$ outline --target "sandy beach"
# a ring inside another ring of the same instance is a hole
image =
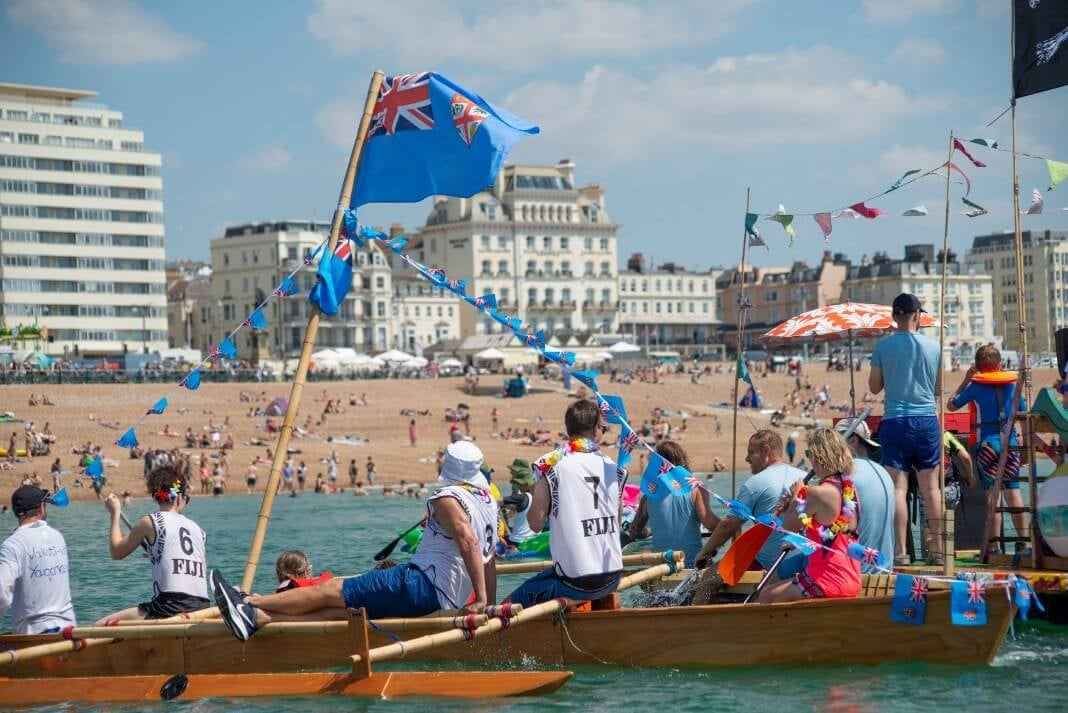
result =
[[[533,378],[530,395],[521,399],[497,398],[502,377],[483,375],[477,395],[464,392],[464,378],[367,380],[307,384],[297,424],[312,416],[313,436],[291,440],[294,462],[307,462],[307,486],[310,490],[318,473],[327,474],[325,460],[334,449],[339,456],[338,484],[348,489],[348,465],[355,458],[362,480],[366,480],[366,459],[372,455],[376,465],[376,485],[434,481],[436,450],[449,442],[445,410],[462,402],[471,407],[470,435],[482,449],[499,480],[507,481],[506,465],[516,458],[536,459],[550,448],[513,443],[493,435],[491,411],[498,408],[498,431],[511,427],[563,431],[563,413],[571,399],[557,382]],[[126,450],[113,445],[120,433],[167,391],[159,385],[38,385],[4,387],[0,395],[0,412],[11,411],[40,430],[47,421],[57,437],[51,456],[15,463],[13,469],[0,471],[0,499],[6,503],[14,486],[35,471],[49,488],[49,466],[57,456],[65,472],[64,481],[73,500],[96,497],[90,487],[72,487],[80,470],[71,448],[88,443],[103,445],[106,456],[118,463],[106,470],[108,490],[143,496],[143,461],[129,458]],[[202,434],[212,419],[217,425],[229,418],[229,427],[221,433],[232,435],[236,445],[229,457],[228,492],[245,492],[245,472],[251,460],[266,456],[267,446],[245,445],[255,437],[273,447],[276,436],[265,433],[265,418],[247,416],[250,407],[265,408],[272,398],[289,395],[289,383],[229,384],[205,383],[197,392],[173,388],[167,413],[148,417],[136,428],[142,446],[199,453],[201,449],[184,449],[186,428]],[[672,433],[690,453],[696,471],[710,472],[715,456],[731,467],[731,397],[734,375],[726,372],[704,375],[696,385],[687,374],[669,374],[656,383],[612,384],[605,373],[598,380],[602,392],[623,396],[630,421],[637,429],[658,407],[667,411],[672,429],[682,428],[686,411],[685,430]],[[827,372],[822,362],[815,362],[806,372],[815,391],[829,384],[830,405],[848,402],[849,372]],[[796,382],[785,374],[753,375],[769,409],[779,407]],[[769,416],[754,410],[740,410],[738,422],[738,471],[745,474],[744,447],[749,434],[769,424]],[[13,430],[21,446],[24,423],[0,423],[0,441],[5,446]],[[329,415],[321,422],[326,398],[340,399],[345,413]],[[1035,370],[1035,388],[1053,383],[1054,369]],[[858,409],[866,393],[867,369],[856,374]],[[27,406],[30,394],[47,394],[56,406]],[[269,475],[269,465],[260,463],[257,487],[261,492]],[[778,429],[785,437],[803,421],[795,416]],[[409,421],[415,417],[418,439],[414,448],[409,441]],[[370,440],[360,446],[327,440],[347,437]],[[817,413],[821,424],[840,414],[824,408]],[[962,374],[947,373],[947,390],[955,389]],[[349,406],[350,396],[357,399],[366,393],[367,406]],[[255,394],[252,404],[239,399],[242,392]],[[882,412],[881,400],[872,404],[875,415]],[[101,421],[120,424],[117,429],[101,425]],[[168,426],[175,436],[158,435]],[[402,415],[408,409],[429,415]],[[797,452],[803,452],[803,429]]]

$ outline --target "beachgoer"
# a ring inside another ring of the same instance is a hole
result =
[[[863,515],[863,502],[859,503],[851,475],[854,463],[849,447],[838,432],[828,428],[819,428],[810,435],[806,457],[812,464],[818,483],[805,486],[800,479],[791,485],[783,515],[783,528],[795,531],[802,528],[805,536],[822,547],[806,557],[803,568],[790,578],[770,583],[758,595],[760,603],[787,602],[807,598],[853,598],[860,594],[862,584],[860,562],[847,556],[848,546],[857,541],[857,526]]]
[[[161,619],[206,608],[211,604],[207,597],[206,536],[200,526],[183,513],[189,502],[189,483],[181,468],[174,465],[164,465],[152,470],[147,483],[149,493],[158,506],[157,512],[139,518],[124,536],[121,527],[122,504],[114,493],[109,493],[105,501],[105,506],[110,516],[109,548],[112,559],[122,560],[135,551],[144,543],[148,545],[154,596],[150,601],[108,615],[98,620],[97,625],[106,625],[113,621],[133,619]]]
[[[246,469],[246,482],[248,494],[254,494],[258,474],[255,460],[253,460]]]
[[[1007,423],[1016,389],[1017,373],[1003,372],[1001,354],[994,345],[983,345],[976,350],[974,366],[968,369],[960,385],[947,402],[947,410],[954,411],[973,403],[977,406],[978,445],[976,450],[981,484],[987,495],[987,509],[994,510],[997,504],[994,500],[996,491],[997,467],[1002,449],[1001,433]],[[1019,452],[1010,449],[1005,462],[1002,495],[1004,505],[1021,510],[1011,512],[1013,527],[1017,536],[1029,536],[1018,477],[1022,462]],[[1010,433],[1009,446],[1019,446],[1019,434],[1014,425]],[[994,512],[993,533],[1001,532],[1001,512]],[[1021,394],[1017,404],[1017,413],[1028,410],[1025,400]]]
[[[310,561],[301,550],[287,550],[280,554],[276,561],[276,575],[278,583],[275,593],[301,587],[314,586],[333,577],[331,572],[323,572],[317,577],[312,577],[312,566]]]
[[[784,461],[784,444],[779,434],[769,429],[762,429],[753,434],[748,441],[746,461],[753,475],[745,481],[739,490],[736,499],[748,507],[755,517],[774,514],[777,506],[791,484],[804,477],[805,473]],[[713,568],[708,567],[720,548],[742,528],[746,521],[728,515],[719,522],[695,559],[695,567],[708,569],[701,575],[700,584],[694,596],[694,604],[708,604],[712,597]],[[782,533],[773,531],[757,555],[754,564],[766,568],[772,565],[782,550]]]
[[[350,464],[348,469],[348,473],[350,486],[354,487],[358,481],[359,469],[355,458],[350,460]]]
[[[707,490],[698,487],[692,489],[689,497],[666,497],[654,502],[643,495],[636,514],[629,528],[632,539],[642,539],[638,535],[648,525],[652,532],[652,546],[654,551],[681,550],[686,554],[686,567],[692,567],[697,553],[702,549],[701,526],[712,532],[721,520],[712,513]],[[689,456],[679,444],[670,440],[665,440],[656,446],[656,452],[670,463],[692,469]]]
[[[57,492],[62,486],[62,472],[60,459],[56,458],[50,468],[50,472],[52,477],[52,492]]]
[[[369,455],[366,462],[365,468],[367,475],[367,480],[368,484],[373,486],[375,481],[376,467],[372,457]]]
[[[791,465],[794,463],[796,455],[797,445],[795,439],[794,433],[791,433],[786,441],[785,450],[787,457]]]
[[[327,465],[328,477],[331,488],[336,490],[337,480],[337,468],[338,460],[333,456],[327,459]]]
[[[915,467],[925,507],[928,531],[931,537],[929,563],[940,566],[944,560],[942,548],[942,494],[939,490],[937,470],[941,453],[941,426],[937,417],[935,394],[940,392],[939,363],[940,350],[938,342],[917,332],[923,310],[919,298],[903,292],[894,299],[892,307],[895,332],[877,342],[872,354],[869,387],[875,395],[885,390],[884,415],[879,428],[883,464],[895,481],[895,566],[907,565],[912,562],[906,552],[908,471]]]
[[[859,500],[862,504],[863,512],[858,531],[860,545],[877,550],[889,559],[894,547],[894,518],[896,505],[893,479],[875,456],[880,445],[874,440],[867,424],[861,421],[847,441],[854,457],[854,466],[852,476]],[[852,423],[852,419],[842,419],[836,425],[836,430],[843,435]],[[874,565],[862,563],[861,568],[864,573],[880,573]]]
[[[287,458],[284,462],[282,469],[283,488],[293,493],[294,491],[294,481],[293,483],[294,469],[292,459]]]
[[[574,402],[566,409],[564,420],[569,443],[532,464],[532,469],[539,474],[533,490],[533,502],[527,514],[528,525],[535,532],[543,531],[548,519],[553,565],[521,584],[509,597],[510,601],[527,606],[559,597],[582,601],[597,599],[615,591],[623,568],[618,522],[620,506],[621,474],[614,462],[600,451],[598,444],[603,431],[600,410],[594,401],[582,399]]]
[[[510,476],[511,494],[503,499],[503,504],[513,509],[515,514],[510,521],[506,538],[508,544],[514,546],[518,545],[536,536],[536,532],[529,526],[527,516],[533,503],[533,496],[531,492],[535,483],[529,462],[523,459],[517,458],[508,466]]]
[[[244,597],[226,582],[217,569],[212,574],[213,587],[223,619],[236,638],[246,641],[260,627],[272,621],[314,620],[349,616],[345,610],[365,607],[370,618],[422,616],[443,608],[479,614],[495,597],[496,579],[493,534],[497,518],[497,508],[479,471],[483,456],[480,449],[472,443],[450,445],[439,480],[441,486],[428,502],[428,520],[421,543],[409,564],[385,569],[375,569],[353,578],[329,580],[317,585],[269,595]]]
[[[22,485],[15,490],[11,499],[11,509],[18,521],[18,527],[0,546],[0,621],[11,608],[11,626],[15,634],[33,634],[58,631],[67,626],[76,625],[70,590],[67,546],[62,534],[47,523],[47,504],[51,502],[47,492],[31,485]]]
[[[301,460],[297,468],[297,480],[300,491],[304,491],[305,488],[307,467],[305,462]]]
[[[417,445],[417,434],[416,423],[415,419],[411,419],[409,424],[408,433],[411,446],[414,447]]]
[[[218,468],[212,479],[212,495],[215,497],[222,496],[225,492],[226,483],[225,478]]]

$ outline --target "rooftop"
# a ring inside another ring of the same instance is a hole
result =
[[[83,99],[95,97],[99,94],[94,91],[78,90],[61,88],[0,82],[0,96],[18,98],[27,100],[44,99],[71,102]]]
[[[289,220],[270,222],[248,223],[225,227],[223,238],[236,237],[253,234],[262,234],[274,232],[296,232],[301,231],[328,234],[331,228],[331,222],[305,220]]]

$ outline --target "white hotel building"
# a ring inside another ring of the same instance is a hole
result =
[[[618,330],[617,228],[605,210],[605,190],[599,183],[576,188],[573,163],[566,159],[553,166],[505,165],[492,187],[470,198],[437,198],[426,222],[409,243],[408,253],[423,263],[444,268],[450,278],[467,280],[467,293],[473,295],[495,293],[501,312],[521,318],[527,328],[545,330],[546,334],[613,334]],[[461,310],[461,336],[501,332],[501,325],[469,308]]]
[[[166,290],[162,188],[160,154],[145,151],[143,132],[123,127],[121,112],[81,101],[95,96],[95,92],[0,83],[0,320],[6,328],[37,323],[47,328],[48,336],[41,347],[48,353],[92,356],[167,347]]]

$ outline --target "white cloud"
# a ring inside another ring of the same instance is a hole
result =
[[[41,35],[47,43],[58,49],[58,59],[68,63],[111,64],[134,64],[146,62],[168,62],[175,61],[199,50],[202,44],[194,37],[173,30],[158,18],[150,15],[128,0],[16,0],[7,7],[7,16],[15,25],[29,29]]]
[[[946,50],[940,43],[933,39],[914,37],[905,38],[894,50],[889,57],[892,62],[926,66],[942,62],[946,56]]]
[[[896,144],[879,155],[877,162],[880,169],[888,176],[892,175],[895,180],[907,171],[914,169],[930,170],[946,162],[947,152],[927,147],[913,146],[905,146]]]
[[[567,155],[579,150],[592,161],[621,162],[674,150],[697,151],[711,149],[734,152],[794,143],[838,143],[879,134],[905,118],[945,108],[949,100],[942,97],[914,97],[897,85],[863,75],[855,58],[832,48],[819,46],[808,49],[720,58],[708,67],[682,65],[665,67],[648,78],[639,78],[622,70],[595,65],[576,83],[546,80],[527,83],[500,102],[511,111],[542,126],[537,149],[542,156]]]
[[[904,22],[917,16],[943,14],[955,11],[961,6],[961,0],[864,0],[864,8],[867,19],[876,22]]]
[[[243,159],[242,163],[247,169],[272,173],[282,171],[290,162],[292,157],[284,147],[277,145],[271,145],[264,148],[252,155]]]
[[[355,100],[348,98],[329,102],[318,111],[315,118],[315,122],[320,131],[328,141],[336,146],[343,148],[351,148],[356,134],[357,118],[360,109]]]
[[[412,0],[402,3],[355,3],[348,0],[316,0],[316,8],[307,19],[310,33],[340,55],[362,52],[386,53],[397,66],[392,72],[414,72],[437,68],[445,62],[512,69],[527,69],[579,58],[634,58],[651,52],[689,46],[703,46],[733,29],[733,19],[756,0],[690,0],[673,3],[637,3],[618,0],[546,0],[536,3],[493,3],[476,5],[462,0]],[[413,32],[412,18],[418,18],[418,26],[434,31]]]

